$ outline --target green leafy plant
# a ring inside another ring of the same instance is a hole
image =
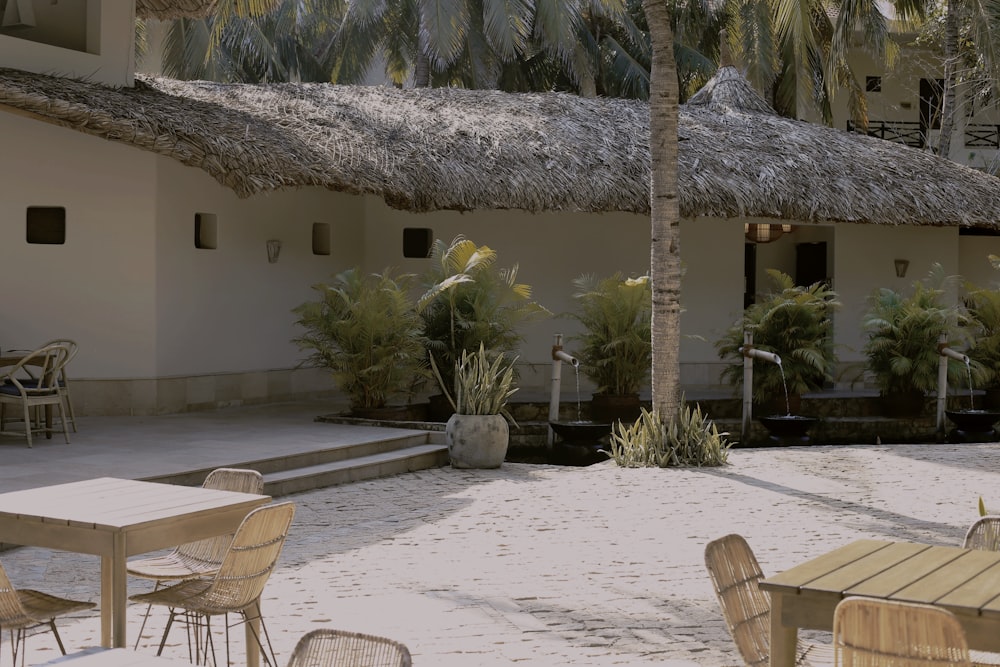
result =
[[[869,297],[869,309],[861,321],[868,338],[864,348],[868,366],[882,395],[920,392],[924,394],[936,390],[938,381],[939,339],[942,334],[946,335],[948,345],[959,348],[966,347],[970,337],[968,329],[969,320],[964,307],[944,304],[945,295],[954,278],[945,276],[940,265],[935,264],[925,280],[913,282],[913,292],[908,298],[889,288],[881,288]],[[950,383],[967,384],[966,367],[957,361],[949,360],[948,373]]]
[[[502,415],[513,424],[517,424],[506,408],[509,398],[519,389],[515,387],[514,366],[516,359],[508,361],[501,355],[495,355],[492,359],[482,343],[476,353],[463,352],[455,367],[454,397],[445,389],[445,394],[457,414],[468,415]],[[439,370],[432,358],[431,362],[434,373],[440,378]]]
[[[433,244],[430,255],[432,267],[423,277],[425,291],[418,301],[417,307],[423,321],[427,352],[435,361],[442,390],[454,392],[456,364],[465,352],[474,353],[481,345],[491,356],[512,354],[522,340],[519,330],[519,324],[549,316],[549,311],[531,299],[531,286],[517,282],[517,264],[508,269],[497,268],[497,253],[487,246],[480,246],[460,235],[448,245],[439,239]]]
[[[1000,288],[985,288],[967,284],[964,303],[970,319],[974,338],[972,346],[967,353],[974,363],[973,378],[977,386],[990,389],[1000,387]],[[994,268],[1000,268],[1000,257],[990,254],[989,259]]]
[[[727,433],[720,433],[713,422],[705,418],[698,405],[692,410],[682,397],[677,414],[664,423],[658,411],[644,410],[632,426],[619,422],[614,426],[610,441],[613,458],[620,467],[646,467],[719,466],[727,463],[730,444]]]
[[[840,305],[836,293],[821,282],[806,286],[796,286],[791,276],[772,269],[767,271],[776,288],[762,300],[748,307],[740,321],[733,325],[716,344],[720,358],[734,360],[723,372],[723,378],[735,386],[741,386],[743,381],[743,355],[740,350],[743,345],[745,331],[753,332],[753,347],[778,354],[783,366],[765,362],[754,363],[754,400],[761,401],[774,396],[784,396],[782,371],[790,394],[800,394],[819,389],[832,378],[837,358],[833,346],[833,324],[831,316]]]
[[[348,395],[353,410],[384,407],[392,397],[411,396],[420,383],[429,377],[420,319],[408,294],[415,276],[409,275],[391,276],[389,272],[365,275],[355,268],[336,275],[330,284],[319,284],[312,286],[320,295],[319,300],[304,303],[292,310],[299,317],[296,323],[305,329],[305,334],[292,340],[302,349],[311,352],[305,362],[331,370],[340,388]]]
[[[576,291],[573,296],[580,309],[570,315],[584,326],[585,332],[568,338],[581,344],[574,354],[580,361],[580,371],[595,383],[597,394],[625,395],[638,393],[650,372],[652,360],[651,331],[652,293],[649,277],[625,278],[620,272],[602,279],[592,275],[584,275],[572,281]]]

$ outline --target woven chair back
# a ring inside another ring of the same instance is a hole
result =
[[[902,667],[967,666],[971,664],[964,631],[954,615],[942,608],[919,604],[855,597],[850,597],[840,602],[835,610],[833,632],[834,664],[843,667]]]
[[[758,583],[764,576],[757,560],[746,540],[741,535],[731,534],[708,543],[705,552],[705,562],[730,633],[746,665],[753,667],[763,667],[769,664],[770,602],[769,596],[759,588]]]
[[[50,396],[58,393],[58,381],[63,368],[70,358],[70,350],[67,345],[60,343],[54,343],[35,349],[20,359],[17,365],[10,370],[8,379],[23,396],[33,397]]]
[[[0,628],[9,629],[19,629],[26,628],[36,625],[39,621],[30,617],[21,602],[17,592],[10,581],[4,568],[0,564]]]
[[[384,637],[330,629],[318,629],[309,632],[300,639],[296,646],[287,667],[410,667],[412,663],[410,652],[404,644]]]
[[[203,482],[202,487],[208,489],[257,494],[263,493],[263,478],[260,472],[250,469],[220,468],[211,471]],[[198,569],[199,565],[214,569],[223,559],[232,540],[232,535],[228,534],[180,545],[176,550],[178,557],[190,563]]]
[[[294,504],[290,502],[262,506],[250,512],[233,535],[232,541],[209,588],[200,595],[200,601],[191,607],[207,613],[225,613],[241,611],[259,598],[278,560],[294,514]]]
[[[1000,515],[988,515],[979,518],[971,525],[966,534],[963,543],[964,548],[994,551],[1000,551]]]

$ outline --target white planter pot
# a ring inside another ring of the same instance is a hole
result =
[[[506,419],[501,415],[467,415],[453,414],[446,423],[445,434],[452,466],[456,468],[499,468],[505,458],[509,441],[509,431]]]

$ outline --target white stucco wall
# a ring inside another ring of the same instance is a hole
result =
[[[887,287],[905,294],[912,293],[912,282],[926,278],[934,263],[940,263],[947,275],[959,275],[959,240],[957,228],[859,225],[843,224],[836,227],[836,244],[838,249],[834,269],[834,287],[844,305],[835,319],[837,352],[842,363],[863,361],[864,334],[861,327],[869,296],[878,287]],[[905,278],[896,277],[894,263],[897,258],[908,259],[910,263]]]
[[[158,158],[157,247],[156,295],[158,324],[157,371],[159,376],[256,371],[294,367],[304,356],[290,340],[299,334],[292,308],[319,295],[310,287],[351,266],[363,251],[362,199],[314,188],[280,192],[241,199],[199,169],[186,167],[169,158]],[[194,244],[195,213],[215,214],[218,226],[218,249],[198,249]],[[331,230],[331,255],[314,255],[312,249],[312,223],[329,223]],[[282,241],[278,262],[269,264],[265,244],[270,238]]]
[[[0,161],[0,263],[8,274],[0,317],[0,349],[29,348],[53,338],[68,336],[82,345],[73,369],[83,377],[123,377],[152,376],[155,372],[155,251],[153,233],[155,190],[155,159],[151,154],[8,113],[0,113],[0,133],[5,137],[3,157]],[[66,244],[42,245],[26,243],[26,209],[30,206],[66,207]]]
[[[36,27],[7,30],[0,34],[0,66],[51,75],[79,78],[116,86],[131,86],[134,80],[134,3],[130,0],[63,0],[57,3],[46,0],[33,0]],[[58,44],[73,44],[67,48]]]

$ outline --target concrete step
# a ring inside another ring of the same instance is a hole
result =
[[[279,454],[272,457],[231,461],[226,467],[255,469],[264,475],[265,493],[276,497],[293,493],[365,479],[370,479],[423,469],[447,465],[450,460],[442,432],[403,430],[397,436],[384,429],[372,429],[372,438],[304,452]],[[212,468],[204,468],[147,478],[152,481],[199,486]]]
[[[419,444],[365,456],[360,456],[314,465],[272,472],[264,475],[264,493],[275,497],[352,482],[390,476],[397,474],[447,465],[449,461],[448,448],[442,443]]]

